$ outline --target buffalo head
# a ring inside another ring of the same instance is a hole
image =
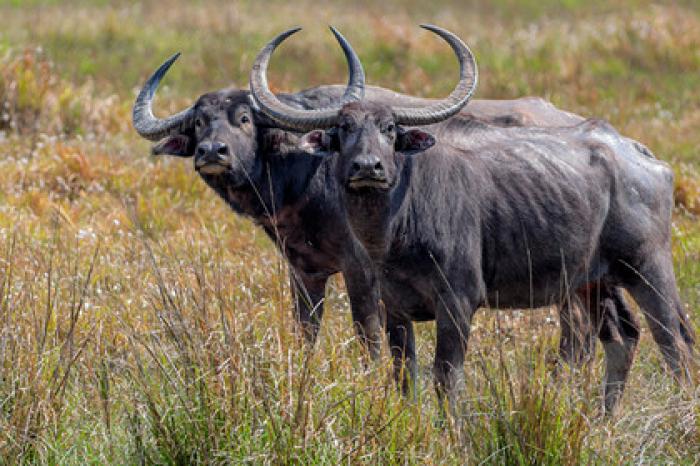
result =
[[[303,111],[288,111],[279,100],[270,98],[268,102],[260,102],[261,109],[286,125],[301,130],[319,128],[305,134],[300,141],[300,148],[312,153],[340,152],[338,175],[341,183],[348,191],[386,190],[393,185],[404,157],[419,153],[429,148],[435,143],[435,139],[425,130],[409,127],[434,124],[445,120],[458,113],[468,102],[476,88],[478,72],[474,56],[464,42],[451,32],[432,25],[422,25],[442,38],[451,46],[460,63],[460,80],[448,97],[421,108],[411,107],[400,107],[364,101],[348,102],[338,111],[318,118]],[[266,87],[259,88],[251,78],[251,87],[254,94],[265,91]]]
[[[279,129],[297,129],[297,125],[285,125],[273,112],[268,115],[259,111],[257,101],[265,102],[270,97],[264,92],[253,97],[248,90],[228,89],[202,95],[192,106],[174,115],[162,119],[154,116],[152,110],[152,100],[160,82],[180,54],[175,54],[161,65],[148,80],[136,99],[133,109],[133,125],[140,136],[155,142],[152,153],[185,157],[193,157],[195,170],[208,182],[217,177],[225,176],[227,188],[235,189],[261,177],[263,170],[262,156],[277,149],[280,142],[290,138],[290,134]],[[343,36],[336,29],[330,28],[344,51],[349,67],[349,81],[345,93],[333,107],[305,111],[316,116],[337,112],[342,105],[362,98],[364,90],[364,73],[356,54]],[[280,34],[263,49],[256,59],[250,79],[267,87],[266,82],[259,83],[260,70],[264,73],[273,50],[286,38],[301,29],[295,28]]]

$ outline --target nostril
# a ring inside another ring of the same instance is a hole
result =
[[[380,163],[379,161],[375,163],[374,168],[375,171],[382,171],[383,169],[381,162]]]
[[[221,146],[217,149],[217,153],[220,155],[227,155],[228,153],[228,147],[224,145],[222,146]]]
[[[351,167],[353,172],[357,172],[361,170],[361,165],[357,162],[353,162]]]
[[[206,151],[205,148],[200,146],[200,147],[197,148],[197,153],[200,157],[201,156],[205,155]]]

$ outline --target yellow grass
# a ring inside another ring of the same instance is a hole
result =
[[[682,296],[696,325],[700,318],[700,158],[700,11],[691,3],[513,1],[484,3],[395,1],[381,3],[191,2],[168,0],[137,5],[126,2],[0,2],[0,295],[0,463],[268,463],[453,464],[695,463],[700,456],[700,392],[679,390],[665,371],[646,329],[618,417],[600,417],[601,354],[591,367],[552,379],[549,368],[556,351],[557,322],[551,310],[512,312],[481,311],[476,317],[467,364],[467,417],[461,425],[440,426],[428,374],[434,341],[432,324],[418,325],[421,390],[416,403],[402,399],[392,387],[389,358],[368,365],[352,330],[346,293],[340,278],[332,281],[320,341],[314,352],[305,352],[296,337],[284,261],[263,233],[246,220],[236,216],[197,178],[190,161],[148,157],[148,144],[134,135],[129,118],[135,89],[166,56],[179,49],[185,53],[169,75],[156,104],[162,114],[182,108],[200,93],[236,83],[244,87],[254,53],[276,32],[298,23],[306,28],[275,56],[270,78],[278,89],[291,90],[345,79],[345,65],[324,24],[335,24],[359,51],[371,83],[421,95],[437,96],[449,91],[457,72],[448,48],[415,25],[430,21],[458,32],[476,52],[481,72],[479,98],[506,98],[541,94],[567,110],[609,119],[620,131],[645,143],[660,158],[670,161],[677,173],[674,251]]]

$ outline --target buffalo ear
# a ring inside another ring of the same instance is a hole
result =
[[[396,150],[405,154],[411,155],[425,151],[434,145],[436,141],[432,135],[424,131],[416,129],[405,130],[399,127],[396,143]]]
[[[272,154],[285,155],[297,151],[298,149],[300,137],[294,133],[277,128],[271,128],[263,131],[262,141],[262,145],[265,151]]]
[[[175,135],[167,136],[153,146],[151,151],[153,155],[170,155],[182,157],[191,157],[194,153],[194,139],[184,134],[177,134]]]
[[[336,132],[333,129],[329,130],[323,130],[317,129],[305,134],[300,138],[298,147],[302,151],[314,155],[326,155],[333,149]]]

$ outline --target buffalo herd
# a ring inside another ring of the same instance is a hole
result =
[[[288,262],[295,316],[308,343],[314,344],[323,316],[326,284],[331,274],[342,273],[350,301],[354,328],[373,359],[387,334],[399,387],[410,394],[417,374],[413,321],[436,321],[436,341],[433,371],[438,397],[452,407],[464,381],[463,366],[472,317],[478,308],[521,309],[556,306],[561,317],[560,358],[575,365],[591,357],[599,338],[605,354],[604,409],[614,412],[624,388],[640,336],[639,321],[627,301],[630,295],[642,310],[651,334],[676,380],[686,383],[695,335],[680,300],[671,253],[671,219],[673,204],[673,171],[640,143],[623,136],[602,119],[587,119],[559,109],[541,99],[471,100],[479,79],[475,56],[458,36],[434,25],[422,25],[448,43],[458,59],[460,74],[453,92],[444,99],[419,98],[365,85],[363,66],[349,42],[332,27],[350,68],[347,86],[321,86],[290,94],[272,94],[266,79],[268,63],[276,47],[300,28],[280,33],[259,52],[250,73],[250,89],[229,88],[201,95],[189,108],[163,119],[153,116],[152,103],[158,85],[178,56],[173,56],[157,69],[140,91],[133,108],[133,124],[139,135],[153,142],[152,153],[193,158],[195,171],[235,212],[251,219],[273,240]]]

